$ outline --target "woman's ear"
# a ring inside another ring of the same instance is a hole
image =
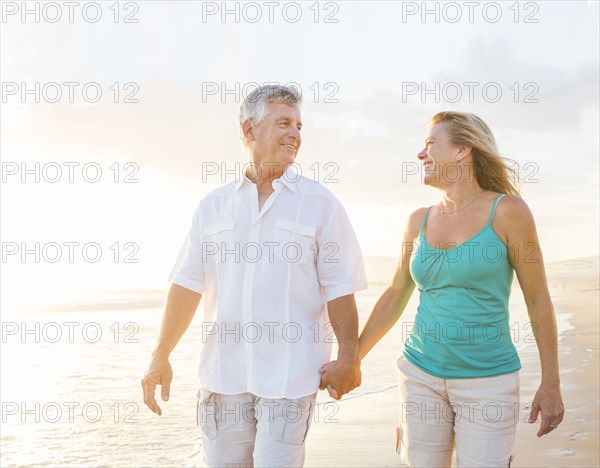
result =
[[[471,155],[472,147],[468,146],[462,146],[458,148],[458,155],[456,159],[458,163],[462,162],[470,153]]]

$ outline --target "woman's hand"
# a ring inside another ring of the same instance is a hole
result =
[[[320,389],[322,390],[327,389],[330,396],[335,399],[338,400],[340,397],[337,392],[323,377],[328,368],[333,365],[333,361],[325,364],[321,367],[319,371],[321,375]]]
[[[331,397],[338,400],[345,394],[357,387],[361,385],[361,380],[360,361],[346,361],[338,359],[325,364],[320,368],[321,380],[320,389],[327,389]]]
[[[563,419],[564,415],[564,408],[559,385],[548,385],[542,384],[537,391],[532,404],[532,408],[529,419],[529,423],[536,423],[538,416],[541,412],[541,419],[540,428],[537,434],[538,438],[556,429]]]

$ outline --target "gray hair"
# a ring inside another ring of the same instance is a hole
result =
[[[302,102],[302,96],[299,89],[290,85],[263,85],[252,91],[244,100],[241,105],[238,117],[240,128],[240,138],[244,146],[249,147],[241,129],[241,125],[248,120],[255,124],[261,123],[265,115],[265,107],[267,103],[275,102],[301,106]]]

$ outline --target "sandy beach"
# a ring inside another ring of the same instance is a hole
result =
[[[559,345],[559,353],[561,376],[561,385],[566,411],[564,420],[558,429],[553,433],[538,439],[535,435],[536,431],[526,423],[518,425],[514,467],[600,467],[599,416],[600,412],[599,375],[599,300],[598,277],[591,275],[579,276],[587,272],[574,270],[571,274],[566,267],[562,274],[550,271],[555,275],[548,280],[555,308],[565,310],[572,314],[571,321],[573,328],[563,333]],[[531,401],[540,378],[539,360],[537,354],[528,353],[522,356],[521,402]],[[521,421],[526,419],[523,413]]]
[[[571,328],[561,334],[559,346],[562,391],[566,410],[565,420],[554,433],[537,439],[536,434],[539,423],[531,425],[525,422],[529,413],[522,408],[532,400],[540,381],[539,358],[535,346],[531,346],[520,353],[522,363],[521,378],[521,409],[514,452],[513,467],[600,467],[599,429],[600,425],[599,364],[599,309],[598,258],[552,264],[548,266],[549,286],[556,312],[569,313]],[[365,397],[347,398],[338,403],[337,424],[314,423],[307,445],[307,466],[366,466],[379,467],[402,466],[395,452],[395,428],[398,416],[398,404],[397,387]],[[367,356],[362,368],[372,365]],[[512,296],[521,295],[517,287]]]
[[[48,310],[2,318],[32,330],[37,323],[50,334],[57,324],[76,320],[80,324],[73,340],[67,340],[66,328],[60,341],[21,339],[19,334],[5,335],[2,350],[2,414],[0,467],[40,466],[81,467],[95,466],[118,467],[124,466],[203,467],[201,440],[195,417],[198,357],[202,339],[202,313],[197,314],[190,328],[177,347],[171,359],[175,375],[170,402],[161,404],[165,413],[160,418],[144,407],[139,383],[158,332],[164,299],[164,291],[140,292],[97,298],[95,304],[73,301]],[[529,412],[521,410],[513,467],[599,467],[599,383],[598,378],[599,322],[598,258],[548,265],[549,284],[558,319],[562,386],[566,410],[565,420],[554,433],[536,439],[537,426],[525,423]],[[324,392],[319,392],[311,429],[308,435],[305,466],[312,467],[400,467],[400,458],[395,452],[395,432],[398,416],[397,360],[408,324],[414,319],[417,302],[415,293],[400,321],[378,344],[363,362],[363,385],[337,403]],[[527,338],[531,336],[521,292],[515,287],[511,296],[511,322],[520,335],[516,343],[521,357],[521,407],[531,402],[540,380],[539,360],[535,346]],[[361,328],[382,290],[371,289],[357,295]],[[102,331],[102,338],[81,339],[84,322]]]

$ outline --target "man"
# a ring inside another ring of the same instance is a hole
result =
[[[145,403],[158,415],[162,413],[154,397],[156,386],[161,384],[163,401],[168,399],[172,373],[168,357],[190,323],[201,298],[205,297],[205,333],[199,372],[200,383],[198,420],[202,431],[205,459],[209,466],[303,466],[304,445],[318,388],[328,386],[331,395],[337,399],[360,384],[360,363],[358,353],[358,321],[354,292],[366,288],[361,252],[346,213],[337,199],[319,183],[297,175],[290,166],[295,160],[301,144],[301,95],[293,88],[282,86],[263,86],[255,90],[242,102],[239,119],[241,140],[251,154],[251,164],[243,177],[212,192],[201,201],[195,213],[182,263],[173,276],[159,337],[150,365],[142,382]],[[330,360],[332,330],[336,335],[339,345],[338,356],[321,379],[319,368]]]

